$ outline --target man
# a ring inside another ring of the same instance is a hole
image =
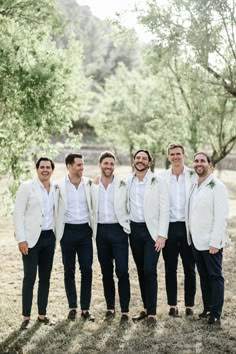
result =
[[[98,257],[103,277],[103,286],[107,309],[105,316],[105,320],[110,320],[114,318],[115,314],[115,287],[113,273],[114,266],[112,262],[115,262],[115,271],[118,278],[118,289],[121,311],[121,322],[128,322],[128,317],[130,297],[130,286],[128,268],[128,235],[130,231],[127,208],[127,186],[125,182],[116,176],[114,176],[115,164],[115,155],[108,151],[104,151],[99,158],[99,165],[101,172],[101,176],[99,179],[99,184],[92,184],[92,204],[94,219],[94,236],[96,239]]]
[[[192,184],[196,179],[196,173],[184,165],[184,160],[185,154],[183,146],[180,144],[170,144],[168,147],[168,158],[171,164],[171,168],[165,171],[160,176],[165,179],[168,185],[170,200],[170,215],[168,236],[163,253],[165,264],[165,272],[166,288],[168,305],[170,306],[169,315],[174,317],[178,317],[177,296],[177,277],[178,257],[181,256],[184,272],[184,290],[185,312],[186,316],[193,316],[193,311],[194,301],[196,290],[196,285],[195,262],[192,251],[191,246],[188,245],[185,221],[185,212],[186,198],[188,195]]]
[[[140,288],[144,308],[137,317],[133,317],[133,321],[139,321],[147,318],[147,324],[152,326],[156,324],[157,286],[157,266],[160,250],[164,247],[167,236],[169,217],[169,198],[166,183],[149,170],[152,162],[152,158],[148,150],[140,149],[134,155],[133,160],[134,172],[128,180],[129,194],[129,212],[131,223],[130,245],[137,268]]]
[[[198,181],[192,187],[186,210],[188,223],[188,241],[192,246],[193,252],[200,277],[200,281],[204,310],[199,316],[201,318],[208,318],[208,324],[212,325],[216,324],[219,325],[221,316],[224,299],[224,279],[222,271],[222,264],[223,248],[228,242],[226,232],[228,209],[228,197],[227,190],[224,184],[217,179],[212,173],[212,165],[209,156],[203,152],[198,152],[194,157],[194,168],[198,176]]]
[[[69,308],[68,319],[74,321],[77,316],[77,294],[75,280],[76,255],[78,258],[81,274],[80,303],[81,309],[81,315],[82,319],[87,320],[94,321],[94,317],[89,312],[91,297],[92,275],[93,250],[92,243],[92,230],[90,225],[92,225],[91,214],[91,208],[90,191],[91,181],[88,177],[83,177],[84,163],[82,154],[70,154],[65,158],[65,163],[69,174],[59,181],[55,186],[58,199],[58,210],[56,222],[56,238],[61,242],[62,257],[64,268],[64,277],[65,287]]]
[[[18,243],[19,250],[22,254],[24,273],[22,296],[22,312],[24,319],[21,325],[21,329],[29,329],[33,295],[33,289],[38,268],[39,283],[38,284],[38,323],[51,324],[49,320],[46,316],[46,310],[48,302],[49,287],[55,247],[55,236],[53,231],[54,227],[55,193],[54,188],[50,182],[50,178],[55,167],[53,161],[45,157],[41,157],[36,163],[36,167],[37,177],[32,180],[22,183],[17,192],[13,217],[15,232],[15,236]]]

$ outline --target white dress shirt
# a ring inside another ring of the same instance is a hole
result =
[[[38,180],[39,181],[40,189],[42,194],[43,206],[43,220],[42,229],[43,231],[50,230],[54,228],[54,224],[53,211],[55,203],[54,196],[52,190],[52,185],[50,181],[50,189],[49,194],[47,191],[44,186],[41,182],[42,181]]]
[[[145,186],[147,181],[147,177],[145,176],[143,180],[144,181],[139,181],[137,177],[133,177],[132,181],[129,199],[130,197],[130,220],[134,222],[145,222],[144,215],[144,198]]]
[[[179,222],[177,221],[184,222],[185,220],[185,210],[186,198],[185,177],[185,169],[182,174],[178,176],[178,180],[177,177],[172,172],[171,177],[171,183],[170,204],[170,222]]]
[[[66,192],[67,200],[66,219],[66,223],[71,224],[81,224],[88,223],[89,221],[89,212],[86,195],[84,183],[83,179],[81,179],[81,181],[77,189],[74,184],[70,182],[70,180],[68,176],[67,175],[66,182]]]
[[[99,186],[98,217],[98,223],[105,224],[111,224],[118,223],[118,220],[115,213],[114,206],[114,200],[115,182],[113,178],[112,184],[111,182],[106,189],[100,180]]]

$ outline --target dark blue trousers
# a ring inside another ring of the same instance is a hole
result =
[[[69,306],[69,308],[77,308],[77,294],[75,280],[76,256],[77,254],[81,275],[80,298],[80,302],[81,310],[89,310],[91,298],[92,276],[93,249],[92,242],[92,230],[87,222],[86,224],[65,224],[64,233],[61,242],[62,257],[64,268],[64,276],[65,288]]]
[[[224,279],[222,271],[222,259],[223,257],[222,250],[215,254],[210,254],[208,250],[204,251],[197,251],[192,242],[192,248],[194,257],[196,261],[197,267],[200,277],[200,281],[204,311],[210,311],[211,315],[212,316],[220,320],[224,299]]]
[[[189,246],[187,242],[187,238],[185,222],[171,222],[169,225],[168,238],[162,252],[165,263],[165,271],[166,289],[167,295],[168,305],[173,306],[177,306],[177,275],[178,259],[179,255],[181,256],[184,272],[184,288],[185,306],[190,307],[194,306],[194,301],[196,290],[196,279],[195,264],[195,260],[193,255],[191,246]]]
[[[45,315],[48,302],[49,289],[50,285],[50,279],[54,255],[55,247],[55,236],[52,230],[47,231],[42,231],[38,240],[38,241],[34,247],[28,249],[28,255],[22,255],[23,262],[24,274],[22,293],[22,312],[23,316],[28,317],[30,316],[31,312],[33,296],[33,289],[38,269],[39,284],[38,282],[38,315]]]
[[[118,289],[121,311],[122,312],[129,312],[130,292],[130,286],[128,268],[128,235],[124,231],[120,224],[116,223],[117,224],[98,224],[96,241],[97,247],[98,257],[100,264],[103,277],[104,296],[106,301],[107,309],[115,309],[115,286],[113,274],[114,272],[114,267],[113,260],[115,263],[115,270],[118,280]]]
[[[145,309],[147,309],[147,315],[156,315],[157,297],[157,264],[160,252],[155,252],[155,243],[150,234],[147,228],[146,223],[136,223],[131,221],[131,225],[130,244],[133,256],[137,269],[142,300]]]

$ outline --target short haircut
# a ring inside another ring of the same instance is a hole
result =
[[[112,152],[108,151],[105,151],[101,153],[99,157],[99,163],[100,163],[106,158],[113,158],[115,162],[116,158],[115,156]]]
[[[205,156],[208,162],[208,163],[212,163],[211,157],[206,153],[201,151],[198,152],[194,154],[194,160],[196,156],[200,154],[201,154]]]
[[[71,153],[67,155],[65,159],[65,164],[68,165],[68,164],[73,165],[74,163],[75,158],[78,158],[83,159],[83,155],[81,154],[73,153]]]
[[[40,157],[37,161],[35,165],[37,170],[38,168],[39,170],[40,162],[43,161],[49,161],[51,165],[52,170],[54,170],[55,166],[54,162],[50,159],[46,157]]]
[[[133,156],[133,159],[135,159],[138,153],[143,152],[147,154],[149,162],[152,162],[153,160],[152,156],[149,151],[144,149],[141,149],[136,152],[135,153]]]
[[[171,150],[176,148],[180,148],[181,149],[183,154],[185,154],[185,151],[183,145],[182,145],[178,143],[171,143],[167,148],[167,155],[169,155],[170,151]]]

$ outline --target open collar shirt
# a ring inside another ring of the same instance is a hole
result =
[[[172,172],[171,175],[171,183],[170,204],[170,222],[184,222],[185,220],[185,213],[186,195],[185,178],[186,172],[186,168],[184,167],[183,173],[177,177]]]
[[[54,218],[53,216],[55,203],[54,196],[52,189],[52,184],[50,181],[50,189],[49,194],[46,189],[40,180],[38,178],[38,182],[39,184],[42,197],[43,205],[43,220],[42,229],[43,231],[50,230],[54,228]]]
[[[99,188],[99,192],[98,213],[98,223],[105,224],[109,224],[118,223],[118,219],[117,219],[114,207],[114,203],[115,183],[115,179],[113,179],[112,183],[108,184],[107,188],[106,189],[100,179]]]
[[[144,197],[145,187],[147,182],[147,178],[146,174],[143,180],[144,181],[139,181],[137,177],[135,175],[133,178],[131,183],[130,196],[129,195],[130,201],[130,220],[134,222],[145,222],[144,213]]]
[[[83,178],[82,179],[77,189],[74,184],[70,182],[69,176],[67,176],[65,181],[66,187],[67,204],[66,217],[66,223],[73,224],[84,224],[89,222],[89,212],[84,183]]]

